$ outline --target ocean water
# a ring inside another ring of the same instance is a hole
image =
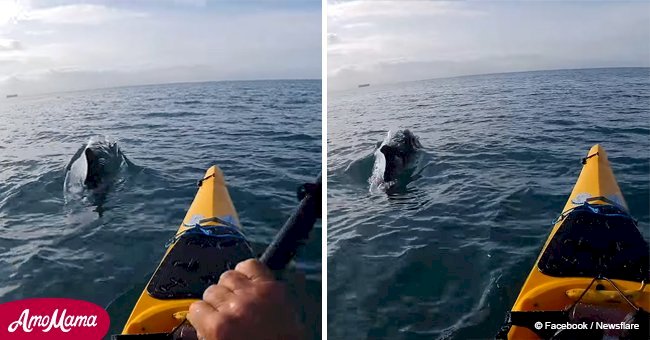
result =
[[[650,236],[650,68],[621,68],[549,71],[485,75],[420,81],[334,92],[328,94],[328,338],[333,339],[485,339],[493,337],[514,301],[552,227],[552,222],[561,211],[581,169],[580,160],[594,144],[601,143],[609,153],[609,159],[631,212],[645,237]],[[370,193],[368,180],[373,170],[375,144],[383,140],[389,129],[408,128],[418,136],[424,148],[416,167],[402,183],[387,192]]]
[[[105,307],[116,299],[118,308],[110,308],[113,331],[119,331],[133,304],[164,254],[166,241],[175,233],[196,193],[196,183],[214,163],[222,169],[246,235],[261,252],[297,205],[296,190],[300,184],[314,180],[321,170],[321,80],[286,81],[210,82],[117,88],[6,99],[0,99],[0,302],[32,297],[64,297],[88,300]],[[66,168],[78,150],[97,135],[116,140],[128,162],[122,168],[104,197],[85,197],[64,191]],[[297,259],[298,270],[306,274],[308,295],[320,302],[321,288],[321,228],[319,224]],[[308,311],[320,326],[320,305]]]

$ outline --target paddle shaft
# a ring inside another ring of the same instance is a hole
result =
[[[306,194],[295,211],[276,235],[274,239],[259,258],[261,262],[268,266],[271,270],[278,271],[283,270],[296,254],[300,246],[302,246],[309,237],[309,234],[313,228],[316,221],[321,216],[321,177],[319,176],[315,184],[311,184],[312,190],[307,190]]]

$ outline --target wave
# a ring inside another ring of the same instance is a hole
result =
[[[199,100],[187,100],[183,101],[174,101],[174,104],[179,105],[190,105],[203,104],[203,101]]]

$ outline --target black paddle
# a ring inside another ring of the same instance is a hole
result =
[[[316,220],[321,217],[321,203],[322,191],[321,176],[319,175],[315,183],[310,183],[302,185],[298,191],[299,205],[260,257],[259,260],[274,271],[279,271],[283,270],[296,254],[298,250],[306,241],[315,224]]]
[[[276,272],[282,271],[293,258],[296,254],[298,250],[306,241],[317,220],[321,217],[321,201],[322,193],[321,176],[319,175],[315,183],[308,183],[301,186],[298,191],[299,205],[280,230],[261,256],[259,260],[271,269]],[[113,335],[112,340],[129,339],[146,340],[144,339],[158,340],[196,339],[196,331],[186,320],[169,333],[144,334],[132,335]]]

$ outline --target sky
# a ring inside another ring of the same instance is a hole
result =
[[[342,90],[366,83],[375,84],[465,75],[538,70],[607,67],[650,67],[650,2],[590,2],[530,1],[466,2],[410,1],[329,1],[328,5],[327,25],[328,29],[327,66],[328,90]]]
[[[236,1],[214,0],[65,0],[0,0],[0,95],[17,93],[32,94],[142,84],[221,80],[285,79],[321,79],[321,0],[242,0]]]

